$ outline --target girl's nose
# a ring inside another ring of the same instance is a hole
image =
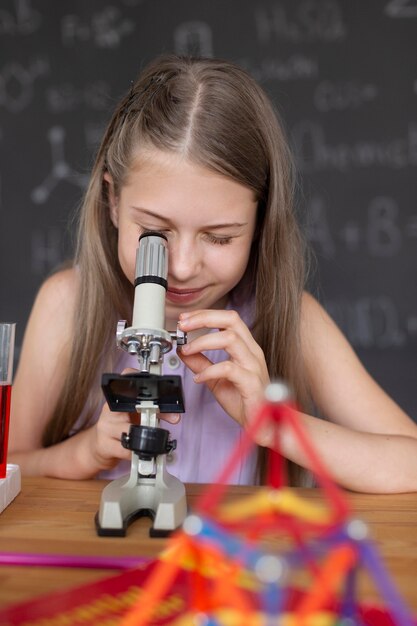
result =
[[[179,238],[169,243],[168,270],[171,281],[182,283],[188,282],[200,273],[202,266],[202,255],[200,247],[195,240],[188,240],[184,238]]]

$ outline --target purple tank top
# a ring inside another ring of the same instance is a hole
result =
[[[161,426],[169,431],[172,439],[177,441],[177,448],[167,456],[167,471],[184,482],[205,483],[214,482],[243,435],[244,431],[220,406],[206,385],[194,383],[192,374],[173,351],[165,356],[163,367],[163,374],[180,375],[182,379],[185,407],[185,411],[179,423],[174,425],[161,421]],[[229,481],[232,484],[252,485],[256,483],[257,449],[254,445],[247,457],[241,459]],[[130,473],[130,462],[122,461],[111,470],[100,472],[98,478],[112,479]],[[127,367],[137,368],[137,358],[121,350],[121,355],[116,370],[120,372]],[[252,318],[250,305],[239,307],[229,304],[228,308],[237,310],[244,321],[249,325]],[[227,359],[227,355],[223,350],[206,352],[212,363]],[[94,417],[97,419],[102,407]]]

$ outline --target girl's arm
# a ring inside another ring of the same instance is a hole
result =
[[[26,330],[12,392],[9,449],[9,461],[20,465],[23,474],[42,475],[75,479],[92,477],[102,469],[114,466],[120,458],[129,458],[131,454],[120,445],[120,435],[129,425],[129,416],[121,413],[112,413],[105,407],[97,425],[79,433],[62,442],[47,448],[42,447],[42,434],[58,400],[67,372],[73,332],[72,328],[78,281],[76,271],[72,269],[55,274],[47,280],[41,288],[35,302]]]
[[[319,453],[337,481],[341,484],[356,491],[385,493],[417,490],[417,426],[385,392],[368,373],[339,329],[313,297],[305,294],[303,301],[301,328],[302,350],[313,400],[326,420],[320,420],[303,414],[299,417]],[[289,458],[299,463],[304,456],[294,437],[288,431],[284,438],[284,444]]]
[[[347,489],[364,493],[396,493],[417,491],[417,439],[413,434],[407,435],[371,433],[353,430],[340,425],[303,414],[299,414],[302,425],[310,440],[325,466],[336,482]],[[286,457],[309,469],[313,469],[309,460],[292,431],[285,429],[282,433],[281,446]]]
[[[300,419],[313,445],[338,483],[350,489],[365,492],[396,492],[417,490],[417,427],[385,393],[368,374],[339,330],[316,301],[306,294],[303,301],[301,328],[301,341],[307,376],[313,398],[320,411],[328,421],[302,414]],[[232,311],[197,311],[180,317],[182,330],[189,332],[201,328],[220,328],[220,332],[207,334],[189,343],[181,352],[181,358],[197,376],[196,382],[207,384],[223,408],[237,421],[244,426],[251,420],[264,398],[264,391],[269,379],[263,353],[238,315]],[[282,452],[288,458],[310,470],[309,460],[290,429],[283,427],[281,435]],[[230,359],[213,365],[201,352],[212,349],[225,349]],[[270,429],[264,429],[255,440],[260,445],[268,446],[273,444],[274,436]]]

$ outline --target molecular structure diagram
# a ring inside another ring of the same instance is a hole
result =
[[[44,204],[48,199],[55,188],[60,182],[65,181],[78,186],[83,191],[87,184],[87,176],[82,175],[72,170],[65,159],[64,152],[65,130],[59,126],[53,126],[48,133],[48,137],[51,148],[51,170],[42,183],[32,191],[31,196],[32,201],[36,204]]]

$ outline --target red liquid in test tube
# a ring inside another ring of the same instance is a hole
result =
[[[5,478],[6,477],[7,461],[8,438],[10,411],[11,388],[10,384],[0,384],[0,479]]]
[[[15,324],[0,323],[0,480],[6,478],[9,427],[13,363],[15,332]]]

